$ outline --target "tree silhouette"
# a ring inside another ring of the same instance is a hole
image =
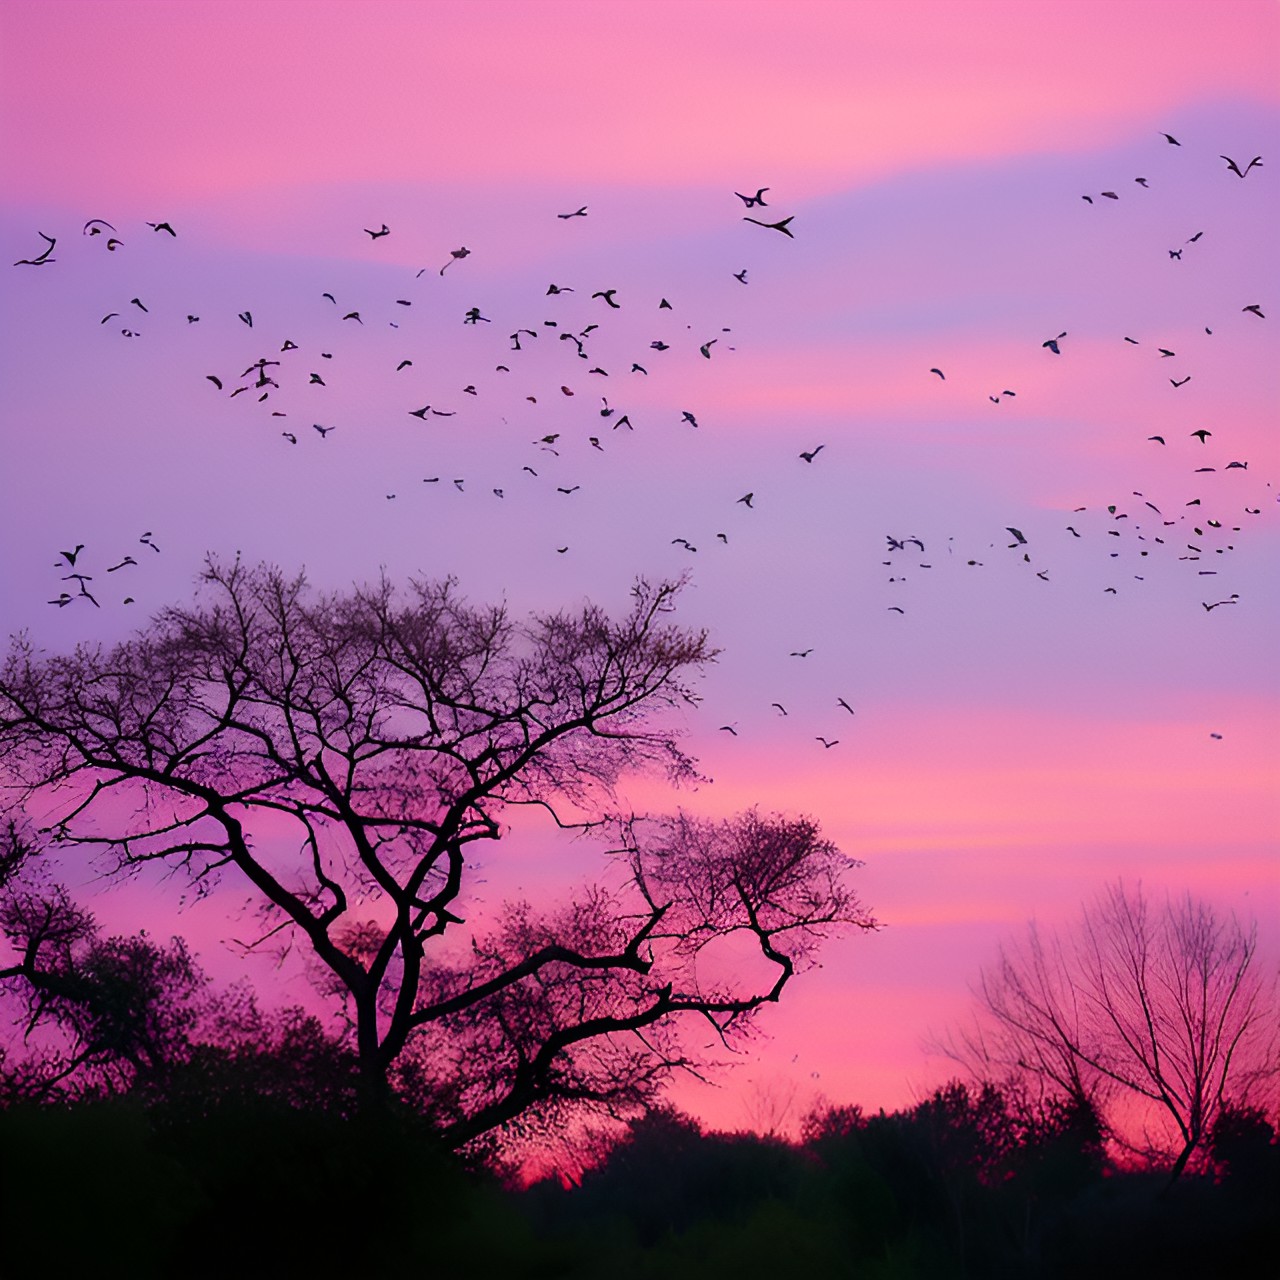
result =
[[[82,851],[119,877],[154,863],[187,873],[199,894],[228,879],[248,888],[260,926],[245,948],[301,945],[317,983],[344,1010],[364,1107],[377,1109],[399,1095],[430,1116],[448,1142],[458,1147],[556,1102],[624,1109],[649,1100],[672,1069],[694,1064],[673,1024],[681,1014],[699,1018],[718,1042],[743,1030],[758,1007],[774,999],[830,928],[875,925],[844,880],[852,864],[807,820],[746,814],[730,820],[624,818],[610,811],[622,771],[658,767],[676,781],[696,776],[666,712],[695,698],[688,680],[715,657],[705,635],[669,623],[679,583],[635,584],[630,613],[615,622],[595,606],[513,622],[504,607],[472,608],[451,582],[415,582],[402,594],[387,583],[326,596],[274,569],[210,560],[203,578],[207,597],[161,614],[148,630],[109,650],[83,646],[70,656],[45,657],[19,638],[0,673],[0,765],[15,865],[30,860],[31,840],[62,859]],[[509,903],[456,946],[472,876],[471,846],[503,835],[503,816],[524,805],[549,812],[558,825],[611,838],[603,882],[547,911]],[[0,974],[36,990],[49,981],[56,928],[77,928],[77,909],[65,894],[19,890],[20,871],[11,874],[5,928],[20,957]],[[753,943],[760,962],[752,969],[718,963],[720,948],[741,937]]]
[[[998,1077],[1067,1101],[1076,1111],[1109,1117],[1108,1136],[1149,1159],[1171,1158],[1171,1182],[1206,1148],[1225,1103],[1244,1104],[1261,1081],[1275,1078],[1278,1069],[1275,1010],[1275,976],[1261,973],[1256,964],[1256,925],[1248,929],[1189,895],[1153,910],[1139,888],[1130,892],[1117,882],[1086,907],[1074,932],[1043,936],[1033,923],[1022,943],[1002,948],[996,963],[981,974],[976,1025],[952,1037],[944,1048],[979,1074]],[[1123,1114],[1136,1103],[1171,1127],[1172,1139],[1146,1131],[1136,1139]]]

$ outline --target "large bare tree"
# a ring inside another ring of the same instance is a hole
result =
[[[251,946],[302,944],[318,984],[344,1009],[366,1106],[400,1095],[432,1114],[449,1142],[460,1146],[539,1107],[582,1102],[618,1107],[648,1100],[673,1068],[693,1063],[673,1025],[694,1016],[726,1039],[779,994],[819,938],[838,926],[874,927],[845,878],[852,864],[806,820],[748,814],[726,821],[624,818],[610,810],[623,771],[657,767],[676,780],[695,775],[668,714],[695,697],[689,682],[714,656],[706,637],[669,621],[679,584],[635,584],[630,612],[616,622],[595,606],[515,622],[504,607],[471,607],[450,580],[322,594],[274,569],[209,561],[197,602],[167,611],[127,643],[49,657],[16,640],[0,673],[0,777],[6,821],[63,858],[81,851],[120,876],[156,864],[185,871],[200,892],[228,879],[247,889],[260,917]],[[608,840],[608,864],[599,884],[549,910],[511,903],[458,944],[477,842],[498,840],[513,806],[532,806]],[[21,948],[0,977],[39,986],[58,912],[45,932],[23,926]],[[724,965],[720,950],[750,940],[756,965]]]
[[[1223,1103],[1245,1103],[1264,1081],[1274,1081],[1278,1068],[1276,977],[1263,971],[1257,956],[1257,931],[1187,895],[1153,908],[1142,891],[1116,882],[1085,907],[1074,931],[1044,934],[1032,923],[1023,941],[1001,948],[996,963],[983,972],[977,991],[978,1017],[972,1027],[952,1036],[945,1048],[977,1073],[1097,1110],[1109,1123],[1110,1136],[1150,1157],[1172,1157],[1171,1178],[1176,1179],[1196,1153],[1205,1150]],[[1138,1121],[1144,1111],[1163,1120],[1171,1145]]]

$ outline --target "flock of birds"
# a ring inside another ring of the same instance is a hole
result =
[[[537,314],[517,317],[492,375],[516,383],[531,352],[554,344],[558,374],[548,382],[542,361],[530,366],[524,398],[559,429],[543,430],[529,441],[527,459],[488,488],[494,500],[504,500],[513,484],[562,479],[560,458],[568,449],[607,452],[617,431],[634,432],[643,415],[597,389],[649,378],[672,349],[710,362],[734,352],[728,325],[710,335],[680,328],[675,305],[663,294],[638,301],[612,282],[548,283]],[[315,419],[328,386],[344,378],[343,333],[379,325],[394,336],[420,299],[340,299],[336,289],[318,289],[306,327],[330,336],[296,342],[289,332],[246,307],[235,316],[257,346],[256,358],[204,374],[207,389],[274,424],[284,447],[322,446],[341,425]],[[1074,542],[1105,540],[1114,577],[1101,590],[1116,595],[1124,582],[1142,582],[1152,557],[1174,558],[1193,567],[1198,578],[1213,578],[1244,526],[1236,520],[1261,515],[1261,507],[1209,508],[1200,494],[1178,498],[1176,508],[1135,489],[1100,511],[1078,506],[1061,534]],[[1048,582],[1060,546],[1041,547],[1023,530],[1009,524],[1004,538],[962,552],[949,537],[944,548],[929,545],[915,533],[889,532],[882,552],[887,584],[896,590],[936,567],[940,551],[948,563],[981,570],[990,555],[1013,554],[1036,579]],[[100,609],[104,586],[142,570],[137,555],[118,552],[98,575],[89,572],[81,543],[57,553],[58,586],[48,604],[61,608],[84,604]],[[404,414],[423,423],[471,417],[465,410],[485,393],[483,381],[462,383],[419,404],[414,392],[415,351],[401,351],[387,361],[386,374],[404,382]],[[1147,439],[1156,449],[1185,449],[1192,473],[1248,471],[1249,460],[1217,452],[1215,430],[1201,427],[1184,443],[1156,433]],[[647,314],[651,336],[620,361],[596,353],[615,312]],[[160,319],[137,294],[100,317],[100,327],[116,322],[120,338],[135,342]],[[770,221],[769,187],[737,193],[746,223],[794,241],[794,214]],[[571,434],[566,411],[594,382],[599,401],[593,429]],[[103,218],[85,221],[80,233],[114,255],[126,248],[125,234]],[[439,278],[471,257],[472,250],[460,245],[438,269],[423,266],[401,292],[408,294],[427,273]],[[1047,360],[1070,359],[1071,335],[1065,330],[1037,340]],[[56,263],[57,237],[38,232],[44,249],[13,264],[44,269]],[[497,320],[475,304],[455,314],[455,322],[479,330]],[[1152,349],[1158,362],[1177,359],[1173,348],[1123,333],[1123,344]],[[594,316],[585,326],[569,318],[567,295],[582,295]],[[1199,602],[1206,613],[1240,603],[1238,593],[1211,593]],[[439,474],[421,477],[421,483],[467,491],[468,477]],[[819,442],[794,456],[803,468],[821,466],[827,442]],[[668,541],[688,556],[697,555],[704,536],[681,533]],[[1224,155],[1229,173],[1242,180],[1264,164],[1260,155],[1243,165]],[[178,230],[167,220],[145,223],[151,235],[178,242]],[[391,238],[393,230],[384,222],[360,229],[374,245]],[[755,488],[726,503],[726,517],[733,506],[755,512]],[[1016,399],[1017,391],[1006,386],[987,395],[996,407]],[[190,326],[201,324],[201,315],[191,310],[162,322]],[[883,607],[904,616],[912,601],[905,592]],[[1266,319],[1261,303],[1245,302],[1239,312],[1257,321]],[[549,486],[567,500],[582,489],[582,481]],[[588,205],[555,215],[566,223],[589,217]],[[681,409],[679,427],[699,429],[697,413]],[[1169,256],[1176,260],[1206,234],[1199,230]],[[731,542],[726,526],[706,530],[714,544]],[[947,371],[938,364],[921,374],[947,384]],[[839,746],[838,736],[813,735],[824,751]],[[138,546],[159,553],[150,530],[139,537]],[[852,717],[856,710],[843,695],[833,705]],[[731,274],[739,285],[749,285],[749,266]],[[814,651],[812,647],[792,650],[788,657],[803,660]],[[1176,392],[1194,375],[1167,378]],[[782,701],[770,705],[780,718],[791,715]],[[1099,197],[1118,201],[1119,193],[1107,190]],[[571,551],[567,544],[553,547],[558,556]],[[735,723],[719,729],[737,737]],[[397,501],[398,491],[388,491],[384,501]],[[1165,133],[1168,146],[1182,145]],[[124,605],[136,598],[120,592]]]

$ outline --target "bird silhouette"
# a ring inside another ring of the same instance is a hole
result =
[[[1062,338],[1068,335],[1064,331],[1055,337],[1043,342],[1042,347],[1049,349],[1053,354],[1057,355],[1061,354],[1059,343]]]
[[[1181,146],[1181,143],[1174,137],[1171,134],[1165,133],[1160,134],[1165,138],[1168,144],[1177,146]]]
[[[750,491],[735,501],[737,503],[741,503],[746,505],[749,509],[752,508],[753,503],[754,491]]]
[[[789,656],[804,658],[810,655],[814,651],[813,646],[802,651],[790,651]]]
[[[825,444],[821,444],[808,451],[802,451],[798,456],[807,463],[812,463],[817,454],[825,448]]]
[[[591,298],[601,298],[605,301],[607,305],[614,309],[620,309],[620,304],[615,301],[614,296],[617,290],[612,288],[606,290],[598,291],[591,294]]]
[[[738,272],[733,273],[735,279],[739,280],[742,284],[747,284],[747,269],[745,268]]]
[[[156,223],[148,222],[147,225],[156,232],[164,232],[168,234],[172,237],[176,238],[176,232],[168,221],[165,221]]]
[[[447,268],[455,262],[469,256],[470,250],[464,246],[456,250],[450,251],[450,258],[440,270],[439,274],[442,276]]]
[[[837,704],[850,713],[851,715],[856,714],[853,708],[842,697],[837,699]]]
[[[825,749],[829,749],[839,744],[839,740],[828,740],[819,734],[815,739],[821,743]]]
[[[1213,434],[1209,429],[1198,429],[1190,433],[1190,435],[1199,439],[1202,444],[1206,442],[1207,437]]]
[[[774,223],[766,223],[750,217],[744,217],[743,220],[766,229],[773,229],[778,231],[790,238],[794,238],[793,234],[789,228],[789,224],[793,221],[794,215],[793,215]]]
[[[1180,380],[1170,379],[1171,383],[1174,388],[1180,387],[1191,380],[1191,375],[1189,375]]]
[[[387,224],[383,223],[379,230],[364,229],[367,234],[374,240],[389,235],[389,229]]]
[[[575,211],[570,213],[561,213],[557,214],[557,218],[565,220],[577,217],[583,217],[587,216],[587,212],[588,206],[584,205]]]
[[[56,261],[50,256],[57,242],[55,237],[50,237],[41,232],[36,233],[45,241],[47,246],[37,257],[19,260],[12,265],[42,265],[51,264]]]
[[[1254,166],[1262,167],[1262,157],[1258,156],[1253,158],[1242,171],[1237,162],[1225,155],[1221,155],[1220,158],[1224,159],[1227,163],[1228,170],[1236,174],[1239,178],[1243,179]]]
[[[1251,304],[1242,308],[1242,312],[1252,312],[1260,318],[1265,318],[1264,314],[1261,310],[1260,304]]]
[[[745,207],[749,208],[758,206],[765,207],[767,203],[763,198],[764,193],[770,190],[770,188],[759,188],[755,195],[751,196],[736,192],[735,193],[744,203]]]

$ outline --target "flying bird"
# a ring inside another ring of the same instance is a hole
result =
[[[374,240],[389,235],[389,229],[387,224],[383,223],[379,230],[364,229],[366,233],[370,235],[371,239]]]
[[[1168,144],[1177,146],[1181,146],[1180,142],[1170,134],[1166,133],[1160,134],[1165,138]]]
[[[928,370],[932,373],[936,374],[941,380],[945,380],[945,374],[938,368],[935,367]]]
[[[1253,158],[1242,171],[1237,162],[1227,156],[1223,155],[1219,157],[1227,161],[1228,170],[1234,173],[1239,177],[1243,179],[1254,166],[1262,167],[1262,157],[1258,156]]]
[[[1241,312],[1252,312],[1260,318],[1265,318],[1264,314],[1261,310],[1260,304],[1253,304],[1243,307]]]
[[[807,463],[812,463],[817,454],[825,448],[825,444],[821,444],[809,451],[802,451],[798,456]]]
[[[1061,339],[1067,335],[1065,330],[1056,337],[1043,342],[1041,347],[1048,348],[1054,355],[1061,355],[1059,344]]]
[[[1190,435],[1199,439],[1202,444],[1206,442],[1206,438],[1213,434],[1209,429],[1200,429],[1191,432]]]
[[[739,280],[742,284],[747,284],[747,269],[745,268],[738,272],[733,273],[735,279]]]
[[[156,232],[164,232],[176,238],[176,233],[169,222],[165,221],[156,223],[148,222],[147,225]]]
[[[774,223],[765,223],[756,219],[744,216],[744,220],[767,229],[773,229],[778,231],[790,238],[794,238],[793,234],[789,228],[789,224],[793,221],[794,215],[793,215]]]
[[[789,656],[804,658],[810,655],[814,651],[812,646],[802,651],[790,651]]]
[[[735,501],[737,503],[741,503],[746,505],[749,509],[752,508],[752,504],[754,495],[754,491],[750,491]]]
[[[450,251],[450,258],[442,267],[439,274],[442,276],[449,265],[470,255],[470,250],[464,246],[456,250]]]
[[[828,740],[820,735],[819,735],[814,738],[822,744],[824,748],[829,749],[839,744],[839,740]]]
[[[842,697],[837,699],[837,704],[850,713],[851,715],[856,714],[853,708]]]
[[[610,288],[606,290],[594,292],[591,296],[593,298],[603,298],[607,305],[615,309],[620,309],[620,305],[613,299],[617,289]]]
[[[587,216],[587,206],[584,205],[577,210],[571,213],[563,213],[557,214],[557,217],[564,220],[577,217],[583,217]]]
[[[47,246],[37,257],[19,260],[12,265],[44,265],[57,261],[49,257],[56,244],[56,238],[48,236],[41,232],[36,233],[46,242]]]
[[[759,188],[754,196],[750,196],[735,192],[739,199],[743,200],[745,207],[751,208],[756,206],[765,207],[767,203],[764,201],[763,196],[770,188]]]
[[[1175,389],[1190,381],[1192,375],[1189,375],[1181,380],[1170,379],[1172,385]]]

